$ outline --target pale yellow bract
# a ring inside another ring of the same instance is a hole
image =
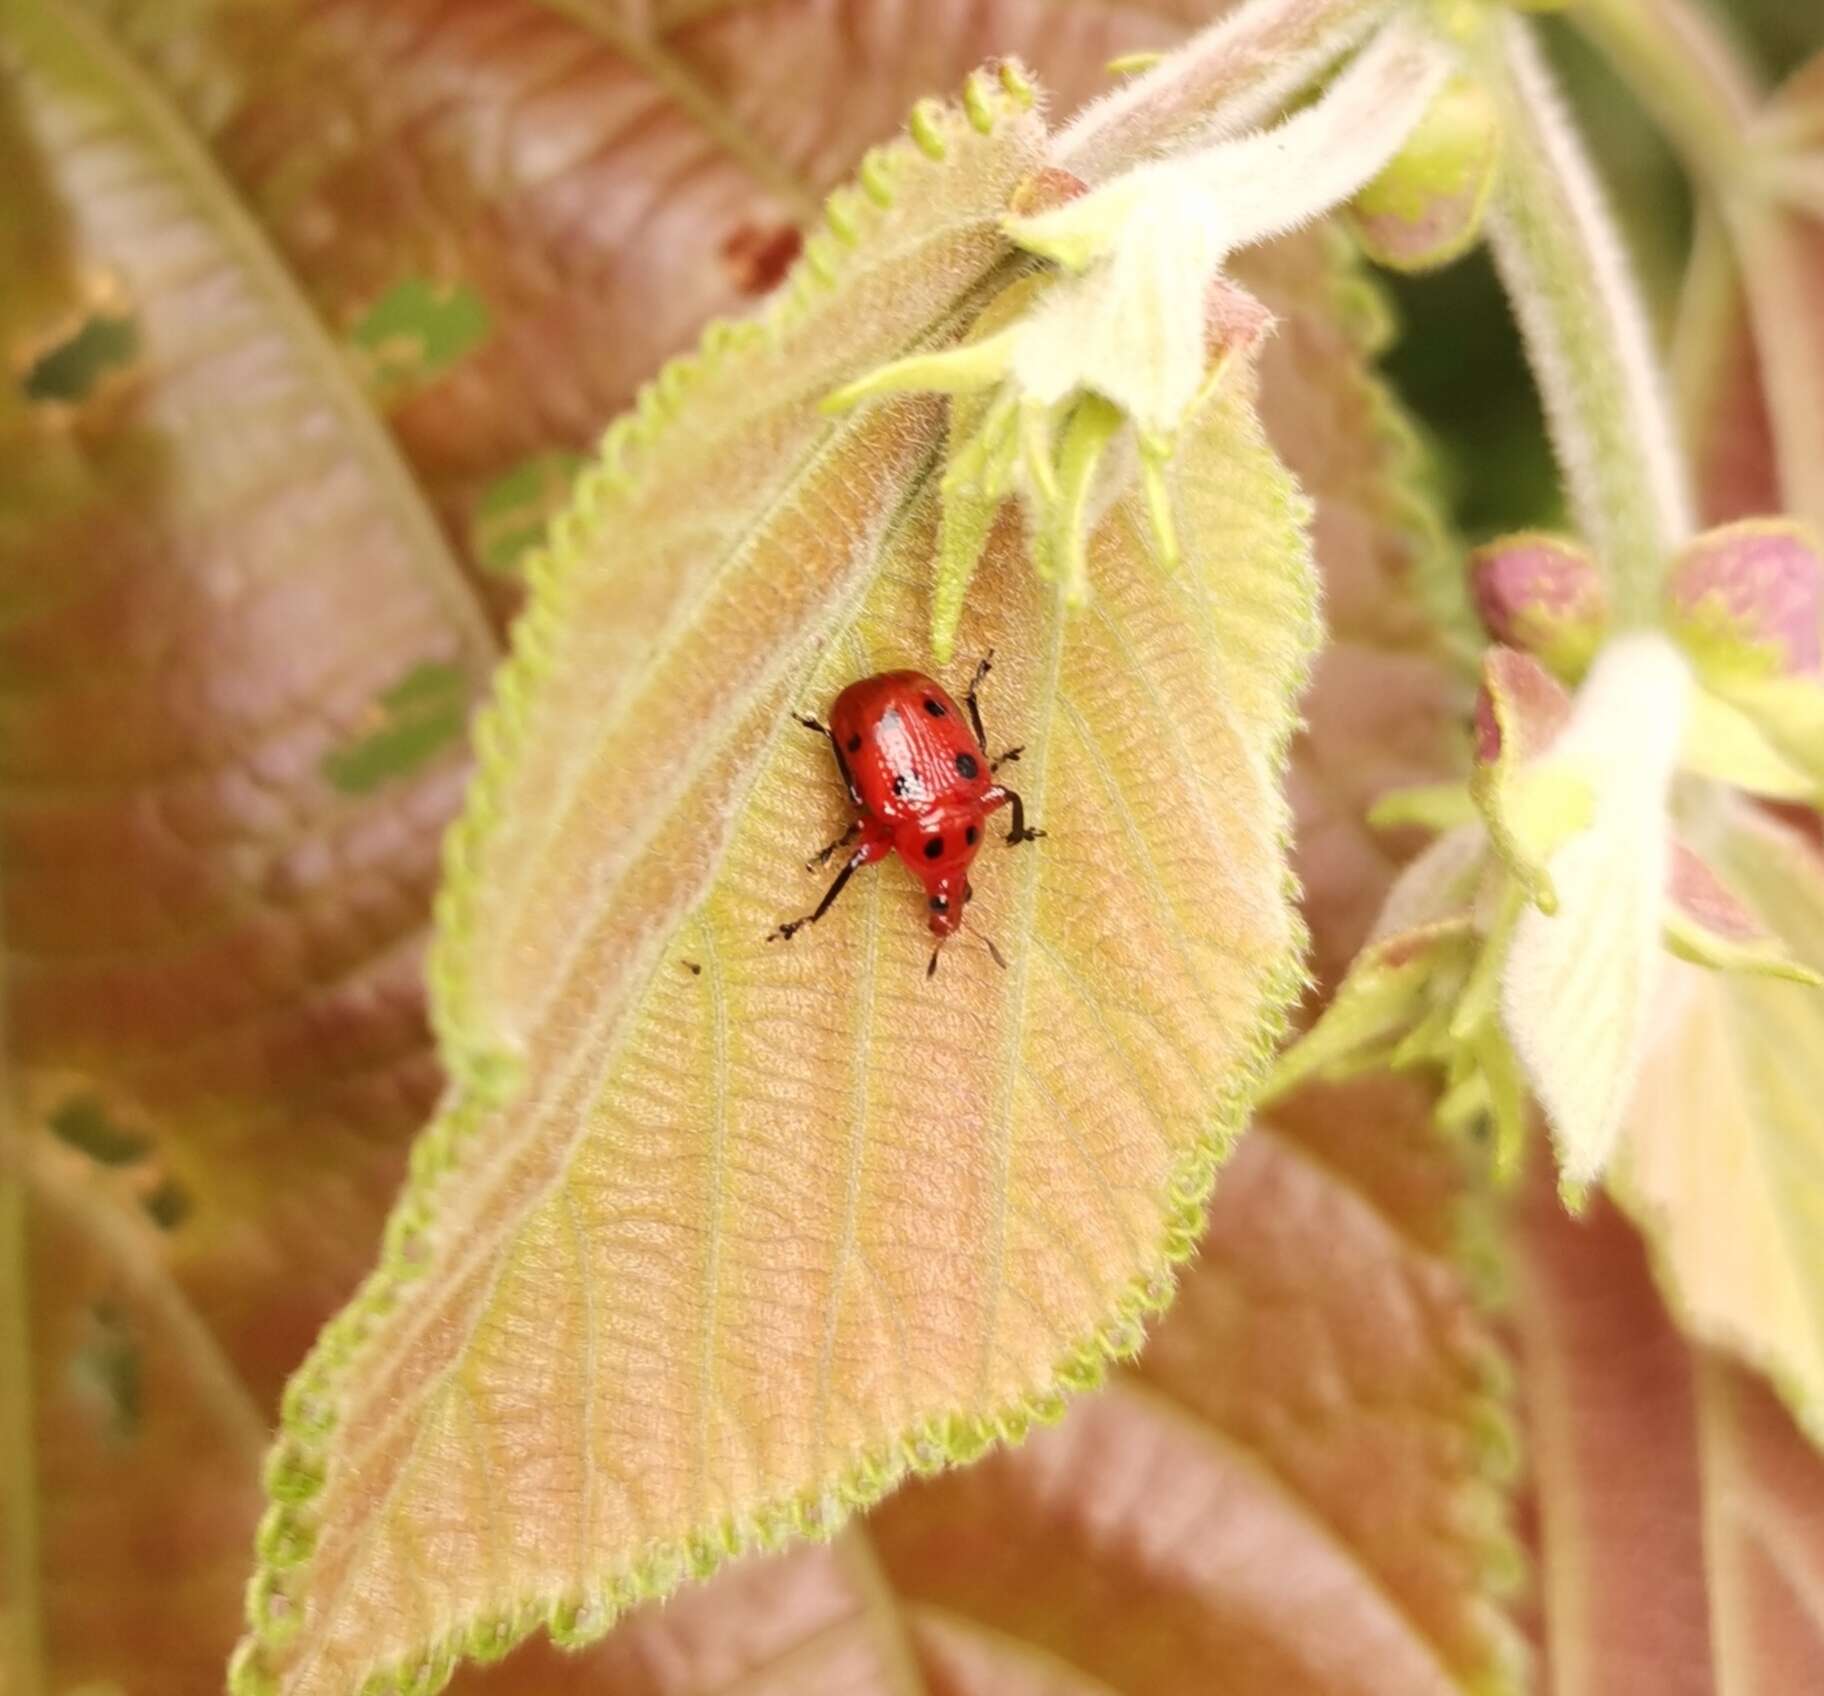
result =
[[[784,946],[765,937],[820,889],[801,864],[848,816],[826,745],[793,722],[861,673],[926,660],[942,403],[899,397],[832,421],[817,402],[856,369],[956,333],[1016,268],[996,225],[1045,135],[1023,78],[976,81],[962,110],[921,108],[910,141],[870,160],[767,321],[710,333],[703,353],[660,376],[633,422],[616,427],[533,575],[535,596],[478,737],[483,763],[451,850],[433,978],[452,1095],[418,1146],[381,1269],[323,1337],[290,1388],[237,1689],[338,1696],[371,1678],[434,1689],[461,1655],[496,1655],[541,1622],[567,1642],[599,1636],[619,1610],[745,1548],[823,1532],[904,1477],[1018,1436],[1134,1347],[1195,1238],[1214,1164],[1237,1131],[1301,973],[1279,778],[1317,622],[1304,499],[1264,442],[1242,373],[1194,421],[1171,475],[1185,565],[1158,570],[1135,493],[1113,506],[1091,540],[1092,607],[1070,615],[1031,571],[1011,508],[994,534],[962,624],[959,653],[998,655],[985,702],[994,736],[1025,743],[1019,784],[1047,839],[1013,853],[991,836],[976,867],[973,921],[999,941],[1007,971],[964,935],[929,982],[922,898],[897,865],[861,877],[823,923]]]

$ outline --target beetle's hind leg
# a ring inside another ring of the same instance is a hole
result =
[[[892,839],[890,835],[866,834],[860,844],[844,863],[817,906],[811,913],[781,924],[769,934],[766,940],[789,940],[805,925],[814,925],[830,909],[856,870],[879,861],[891,851]]]
[[[860,831],[859,822],[852,822],[843,834],[806,860],[804,868],[808,871],[815,871],[818,867],[827,865],[831,857],[840,849],[848,845]]]

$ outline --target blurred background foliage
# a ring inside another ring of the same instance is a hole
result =
[[[1404,332],[1387,364],[1427,433],[1446,497],[1462,530],[1471,542],[1514,528],[1562,525],[1564,516],[1535,391],[1487,252],[1479,250],[1470,259],[1429,277],[1387,280]],[[1672,153],[1626,87],[1583,37],[1560,19],[1546,19],[1548,43],[1635,257],[1662,337],[1672,325],[1693,225],[1690,188]],[[1815,48],[1819,22],[1814,0],[1731,0],[1726,12],[1753,63],[1772,85],[1789,73]]]

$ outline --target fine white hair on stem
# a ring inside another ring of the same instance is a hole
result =
[[[1209,141],[1268,123],[1395,8],[1396,0],[1251,0],[1192,39],[1155,68],[1133,78],[1089,106],[1060,134],[1054,160],[1093,182],[1159,154],[1174,143]]]
[[[1509,17],[1491,31],[1496,51],[1484,55],[1483,74],[1503,98],[1505,158],[1488,221],[1491,244],[1537,379],[1573,518],[1609,570],[1618,617],[1628,625],[1650,621],[1670,556],[1694,528],[1693,506],[1664,374],[1623,247],[1595,173],[1525,20]]]
[[[1390,163],[1429,109],[1455,64],[1450,49],[1408,17],[1389,20],[1346,66],[1318,101],[1272,128],[1210,150],[1204,187],[1221,205],[1236,246],[1268,240],[1327,214],[1355,194]]]

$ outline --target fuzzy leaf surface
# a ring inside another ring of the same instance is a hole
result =
[[[710,334],[701,357],[662,375],[560,522],[481,741],[483,769],[452,851],[433,985],[452,1098],[419,1146],[382,1267],[293,1380],[280,1456],[274,1509],[244,1682],[330,1692],[386,1667],[431,1678],[460,1655],[501,1651],[542,1618],[567,1639],[597,1635],[626,1601],[664,1591],[734,1549],[824,1528],[904,1475],[1018,1433],[1128,1348],[1195,1237],[1199,1204],[1297,979],[1297,946],[1276,781],[1316,620],[1303,503],[1252,419],[1250,378],[1211,403],[1177,476],[1188,563],[1169,579],[1152,563],[1131,498],[1109,513],[1092,548],[1099,610],[1070,622],[1033,581],[1009,526],[992,547],[962,651],[997,650],[990,717],[1025,748],[1019,781],[1050,835],[1037,852],[985,845],[973,913],[1010,959],[954,946],[930,985],[922,899],[888,866],[788,947],[766,932],[808,901],[802,860],[847,817],[825,745],[792,722],[858,675],[921,658],[939,409],[918,398],[831,423],[816,404],[847,373],[954,330],[1002,252],[994,224],[1041,143],[1039,120],[1008,98],[988,134],[953,113],[933,119],[942,147],[901,146],[869,168],[893,204],[849,203],[863,233],[831,286],[807,265],[765,325]]]
[[[738,1564],[663,1604],[639,1608],[596,1649],[576,1658],[530,1643],[498,1667],[459,1674],[462,1696],[613,1690],[615,1696],[710,1696],[746,1677],[757,1687],[823,1690],[840,1668],[845,1696],[1106,1696],[1206,1689],[1238,1677],[1286,1696],[1364,1689],[1499,1691],[1524,1688],[1509,1595],[1515,1556],[1503,1530],[1512,1459],[1497,1334],[1466,1267],[1489,1227],[1461,1154],[1435,1137],[1423,1093],[1407,1084],[1366,1083],[1302,1093],[1251,1130],[1220,1179],[1200,1251],[1137,1368],[1017,1450],[895,1494],[835,1544]],[[1321,231],[1249,256],[1247,279],[1281,320],[1263,356],[1262,405],[1270,432],[1317,501],[1316,529],[1334,635],[1319,661],[1293,763],[1299,869],[1318,958],[1341,963],[1360,944],[1395,860],[1360,818],[1381,787],[1446,771],[1462,688],[1440,664],[1413,590],[1433,548],[1396,417],[1363,364],[1380,335],[1370,295]],[[1235,1557],[1270,1547],[1293,1555],[1269,1563]]]

